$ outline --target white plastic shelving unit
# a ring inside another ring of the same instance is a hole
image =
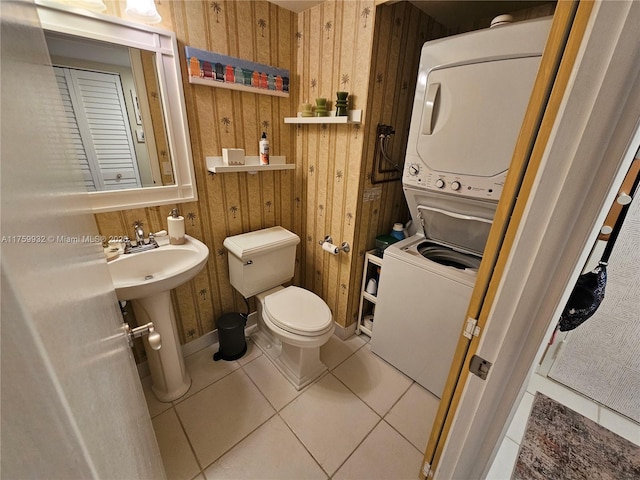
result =
[[[365,327],[364,320],[367,315],[372,315],[377,300],[376,296],[369,293],[365,290],[368,282],[371,278],[375,278],[379,281],[378,269],[382,269],[383,259],[375,254],[375,250],[366,252],[365,257],[361,290],[358,318],[356,329],[356,334],[364,333],[370,337],[372,336],[372,328]]]
[[[295,164],[286,164],[286,156],[270,156],[269,161],[269,165],[261,165],[260,160],[258,156],[245,156],[245,165],[225,165],[222,157],[212,156],[214,157],[206,157],[207,168],[211,173],[240,172],[246,172],[253,174],[262,171],[287,170],[291,170],[295,169]]]

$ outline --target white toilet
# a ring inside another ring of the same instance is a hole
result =
[[[326,367],[320,360],[320,347],[329,340],[335,329],[330,309],[322,299],[310,291],[294,286],[284,288],[281,284],[290,281],[294,276],[296,245],[301,241],[297,235],[279,226],[225,238],[223,245],[228,249],[229,274],[232,286],[246,298],[256,295],[258,322],[258,329],[251,337],[298,390],[309,384],[325,371]]]

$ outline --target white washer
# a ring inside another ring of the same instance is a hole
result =
[[[371,343],[372,351],[402,371],[439,397],[443,391],[475,281],[477,266],[482,255],[529,99],[551,23],[548,18],[482,30],[425,43],[422,50],[402,181],[413,224],[419,233],[386,249],[378,289]],[[426,249],[421,247],[427,239],[438,248]]]
[[[372,352],[389,362],[438,397],[442,395],[477,274],[486,237],[477,232],[488,232],[494,205],[468,199],[459,201],[466,207],[452,212],[442,209],[437,202],[439,195],[434,195],[432,205],[419,205],[420,218],[430,236],[419,233],[386,248],[378,290],[371,343]],[[439,238],[455,236],[459,240],[456,245],[442,243]],[[424,199],[429,200],[433,195],[426,192]]]

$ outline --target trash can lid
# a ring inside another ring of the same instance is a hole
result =
[[[246,321],[245,317],[241,314],[237,312],[227,313],[218,318],[216,322],[216,327],[219,329],[229,330],[234,329],[240,327],[244,327]]]

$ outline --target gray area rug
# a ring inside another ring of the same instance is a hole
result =
[[[549,377],[640,423],[640,194],[636,196],[630,207],[609,262],[607,283],[604,300],[595,314],[583,324],[569,333],[566,343],[549,372]]]
[[[563,405],[537,392],[512,476],[512,480],[631,480],[640,479],[640,447],[619,436]]]

